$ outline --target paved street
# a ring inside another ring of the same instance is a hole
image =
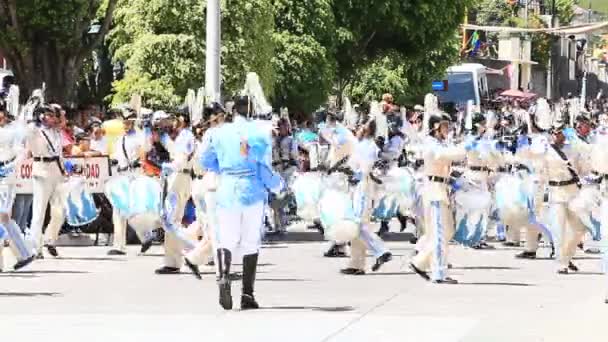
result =
[[[462,283],[454,286],[439,286],[426,283],[409,271],[406,265],[413,246],[406,242],[388,243],[397,257],[378,273],[355,277],[342,276],[337,272],[346,260],[321,258],[324,242],[276,242],[263,248],[256,295],[263,309],[255,312],[225,312],[218,306],[213,270],[206,266],[203,281],[198,281],[188,273],[175,276],[156,276],[152,271],[162,262],[160,247],[155,247],[145,256],[137,256],[137,249],[133,246],[128,257],[106,257],[107,247],[60,247],[61,258],[40,260],[22,273],[0,273],[0,322],[2,340],[37,341],[158,341],[167,339],[213,341],[405,341],[608,341],[608,305],[603,304],[608,278],[600,274],[600,258],[580,254],[578,260],[582,273],[558,277],[552,260],[520,261],[513,258],[518,248],[487,251],[454,248],[451,257],[454,267],[451,274]],[[240,282],[235,282],[234,294],[240,294]]]

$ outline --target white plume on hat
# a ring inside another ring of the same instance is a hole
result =
[[[542,98],[537,101],[534,121],[538,127],[543,130],[547,130],[551,128],[553,124],[554,120],[554,116],[548,103],[546,99]]]
[[[245,85],[241,95],[249,96],[251,103],[251,108],[252,110],[250,114],[262,115],[266,115],[272,113],[272,107],[267,101],[263,91],[259,77],[255,72],[251,72],[247,74]]]

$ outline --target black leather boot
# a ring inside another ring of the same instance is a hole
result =
[[[232,298],[231,294],[231,290],[230,275],[229,277],[232,256],[230,251],[226,249],[217,249],[217,257],[218,269],[219,277],[217,282],[219,290],[219,302],[222,307],[226,310],[231,310],[233,306]]]
[[[258,258],[258,254],[251,254],[243,257],[243,268],[242,287],[241,306],[241,310],[258,309],[259,307],[258,303],[255,301],[254,292],[254,286],[256,277]]]

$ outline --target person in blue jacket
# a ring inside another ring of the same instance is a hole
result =
[[[217,262],[219,297],[219,303],[226,311],[233,307],[229,274],[233,255],[238,252],[243,256],[243,268],[241,306],[242,310],[260,308],[254,297],[254,285],[259,252],[261,244],[264,219],[264,208],[270,191],[277,193],[285,186],[280,176],[274,172],[266,157],[271,147],[271,136],[246,118],[251,107],[250,98],[243,96],[235,99],[235,111],[233,121],[218,128],[201,157],[202,168],[218,173],[220,179],[216,194],[217,198],[216,214],[218,223],[215,234],[217,242]]]

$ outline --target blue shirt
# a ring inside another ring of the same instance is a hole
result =
[[[217,197],[217,205],[223,208],[253,205],[267,200],[269,191],[279,190],[284,185],[280,176],[272,171],[271,167],[264,161],[270,148],[270,137],[257,126],[241,117],[236,117],[233,123],[225,124],[215,130],[207,148],[203,152],[201,158],[202,167],[220,175],[220,182],[216,193]]]

